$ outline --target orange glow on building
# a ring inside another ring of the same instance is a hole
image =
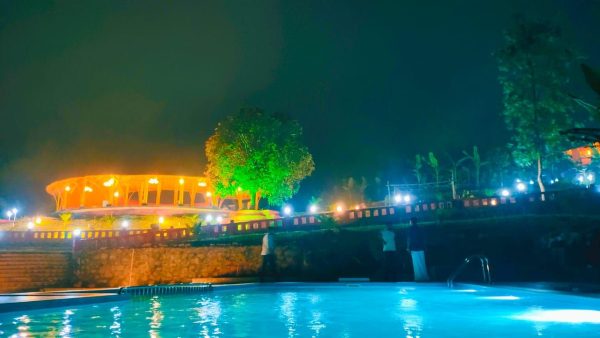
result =
[[[591,146],[584,146],[576,148],[570,149],[565,152],[570,158],[573,162],[580,165],[587,166],[591,164],[594,154],[600,152],[600,143],[596,142]]]
[[[63,211],[73,209],[81,209],[111,207],[162,206],[182,206],[196,208],[209,208],[218,207],[221,196],[214,195],[210,181],[204,177],[169,175],[123,175],[110,174],[106,175],[97,175],[69,178],[53,182],[46,187],[46,191],[53,196],[56,206],[56,211]]]

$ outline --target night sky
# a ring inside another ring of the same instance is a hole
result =
[[[376,176],[396,182],[411,179],[408,164],[417,152],[458,152],[476,145],[484,150],[504,144],[508,138],[501,118],[501,95],[493,52],[502,46],[502,30],[512,25],[516,14],[534,18],[545,18],[560,24],[568,37],[592,65],[600,66],[600,0],[539,0],[392,1],[373,4],[362,1],[27,1],[1,0],[0,13],[0,208],[17,205],[30,214],[53,205],[43,188],[53,180],[76,175],[103,173],[163,173],[201,175],[205,167],[203,145],[220,119],[244,106],[257,106],[269,111],[287,112],[303,125],[307,144],[314,157],[317,171],[303,183],[297,202],[303,202],[345,176]],[[584,97],[594,98],[580,83],[582,78],[576,73],[574,89]]]

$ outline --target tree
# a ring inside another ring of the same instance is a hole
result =
[[[504,108],[503,113],[507,128],[512,133],[510,146],[515,163],[522,168],[537,166],[537,182],[541,192],[545,192],[542,176],[543,171],[548,162],[556,161],[566,148],[563,138],[558,134],[560,130],[572,127],[572,120],[570,112],[571,102],[564,87],[569,81],[568,71],[571,65],[577,59],[574,53],[563,40],[560,30],[552,24],[519,20],[514,27],[505,32],[505,46],[497,52],[499,75],[499,81],[502,87]]]
[[[474,171],[475,179],[475,183],[476,189],[479,189],[480,185],[481,167],[488,164],[487,162],[482,162],[478,151],[478,147],[477,146],[473,146],[473,151],[471,155],[467,152],[463,150],[463,154],[464,154],[466,159],[470,160],[472,162]]]
[[[415,163],[413,171],[417,180],[417,184],[421,184],[423,179],[423,175],[422,171],[424,158],[419,154],[418,153],[415,157]]]
[[[436,183],[436,187],[439,186],[440,178],[440,170],[439,163],[433,152],[429,152],[428,157],[427,163],[431,168],[434,174],[435,179]]]
[[[245,108],[234,114],[229,116],[219,124],[214,133],[206,142],[205,151],[208,162],[206,175],[212,180],[216,194],[220,196],[233,196],[241,191],[246,192],[250,195],[250,207],[257,209],[261,198],[267,198],[270,205],[280,205],[286,200],[290,198],[298,191],[300,181],[311,174],[314,169],[314,163],[311,155],[301,141],[302,129],[297,122],[285,116],[267,113],[258,108]]]

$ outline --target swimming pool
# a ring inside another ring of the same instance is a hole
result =
[[[7,313],[0,316],[0,331],[3,336],[19,335],[44,336],[68,336],[179,337],[439,337],[531,337],[538,336],[561,337],[600,337],[600,299],[545,292],[535,292],[516,289],[465,285],[461,288],[451,289],[439,284],[299,284],[294,283],[222,288],[210,293],[145,297],[139,297],[129,301],[54,309]]]

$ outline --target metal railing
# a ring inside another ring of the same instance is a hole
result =
[[[483,278],[483,282],[487,284],[491,284],[491,276],[490,272],[489,261],[487,257],[483,255],[473,255],[466,258],[463,262],[450,276],[447,281],[447,285],[451,288],[453,287],[455,278],[467,267],[470,262],[477,259],[481,262],[481,266]]]
[[[138,296],[141,295],[157,295],[176,294],[199,293],[207,292],[212,291],[212,285],[204,283],[191,283],[189,284],[172,284],[162,285],[140,286],[123,287],[119,290],[119,294],[125,294]]]

